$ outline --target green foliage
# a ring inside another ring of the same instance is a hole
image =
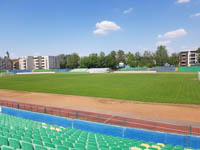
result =
[[[130,51],[126,56],[126,61],[127,65],[129,65],[131,67],[136,67],[136,59],[134,55],[134,53],[133,55]]]
[[[40,92],[75,95],[86,96],[111,98],[152,102],[175,103],[200,104],[200,91],[199,93],[200,86],[199,82],[191,79],[198,78],[196,73],[185,74],[187,73],[159,73],[157,74],[54,74],[32,75],[8,76],[0,78],[0,88],[2,89],[19,90],[23,91]]]
[[[79,56],[77,53],[72,53],[74,54],[68,55],[66,57],[66,68],[73,68],[71,69],[75,68],[78,68],[79,66],[80,57]]]
[[[117,53],[117,61],[118,65],[120,62],[125,63],[126,61],[125,62],[126,56],[123,50],[119,50]]]
[[[178,66],[179,64],[179,54],[173,53],[169,58],[168,63],[173,66]]]
[[[157,49],[156,53],[155,54],[156,65],[159,66],[164,66],[168,61],[168,53],[165,46],[159,46]]]

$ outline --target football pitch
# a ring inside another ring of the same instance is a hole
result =
[[[54,74],[32,75],[20,75],[8,76],[0,77],[0,89],[4,89],[26,91],[34,92],[51,93],[63,94],[83,96],[111,98],[116,99],[131,100],[147,102],[171,103],[186,104],[200,104],[200,81],[197,81],[197,73],[159,73],[157,74]]]

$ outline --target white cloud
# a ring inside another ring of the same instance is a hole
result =
[[[176,29],[178,30],[171,31],[164,34],[163,35],[159,34],[158,37],[159,38],[176,38],[181,37],[187,35],[187,32],[183,29]]]
[[[171,43],[171,41],[158,41],[156,44],[156,46],[160,46],[161,45],[165,46]]]
[[[128,8],[130,9],[124,10],[123,14],[127,14],[132,12],[133,10],[133,8]]]
[[[190,17],[200,17],[200,13],[195,13],[197,14],[194,14]]]
[[[118,26],[115,22],[109,21],[105,21],[107,20],[99,22],[96,23],[96,27],[97,29],[92,32],[95,34],[105,35],[110,31],[115,31],[120,30],[120,26]]]
[[[176,2],[181,3],[187,3],[191,1],[192,0],[179,0]]]

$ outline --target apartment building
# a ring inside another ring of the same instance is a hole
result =
[[[59,69],[60,67],[60,57],[58,56],[23,56],[25,57],[20,57],[19,63],[20,69],[33,69],[31,70],[38,69]]]
[[[179,65],[182,66],[195,66],[198,62],[198,53],[195,51],[182,51],[184,52],[180,52],[180,60]]]
[[[12,60],[12,70],[18,70],[19,68],[19,59],[16,59]]]
[[[19,69],[21,70],[32,69],[30,70],[34,69],[34,67],[33,56],[23,56],[19,58]]]

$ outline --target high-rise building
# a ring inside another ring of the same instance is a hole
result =
[[[58,56],[22,56],[24,57],[20,57],[19,62],[19,68],[22,69],[33,69],[31,70],[36,69],[59,69],[60,67],[60,57]]]
[[[182,66],[195,66],[198,62],[198,56],[199,54],[195,51],[184,51],[180,52],[180,58],[179,65]]]

